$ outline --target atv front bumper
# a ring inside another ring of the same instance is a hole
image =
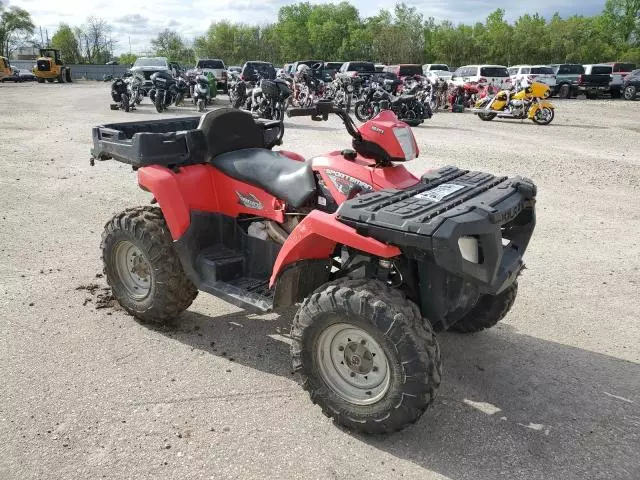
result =
[[[418,261],[422,265],[434,265],[453,276],[473,284],[479,293],[496,295],[513,283],[523,267],[523,256],[535,227],[535,206],[536,186],[529,179],[499,177],[479,172],[471,172],[452,167],[446,167],[422,176],[422,182],[405,190],[385,190],[361,195],[342,204],[338,211],[338,219],[355,228],[359,233],[399,247],[407,257]]]

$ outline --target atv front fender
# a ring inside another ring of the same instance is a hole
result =
[[[325,259],[330,257],[338,244],[345,245],[366,253],[380,257],[387,258],[398,256],[402,253],[397,247],[385,244],[375,239],[358,234],[355,229],[338,221],[334,215],[314,210],[293,230],[283,245],[275,263],[270,281],[270,287],[274,286],[279,275],[286,266],[300,260],[319,259]]]

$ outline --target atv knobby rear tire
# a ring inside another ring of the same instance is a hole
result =
[[[158,207],[143,206],[128,209],[116,215],[105,225],[101,245],[105,276],[115,298],[124,309],[137,318],[146,322],[163,323],[176,317],[190,306],[199,291],[185,274],[179,259],[172,245],[172,239],[161,211]],[[121,273],[121,268],[118,264],[117,251],[123,245],[130,245],[140,253],[149,269],[145,273],[149,283],[147,295],[133,295]]]
[[[514,304],[517,295],[518,287],[517,280],[512,285],[496,296],[490,295],[482,295],[473,309],[466,315],[452,326],[449,329],[461,333],[472,333],[481,331],[492,327],[505,317]]]
[[[342,280],[329,283],[317,290],[303,302],[294,319],[291,336],[293,341],[291,349],[294,371],[300,374],[303,386],[309,393],[312,401],[320,406],[324,414],[336,422],[353,430],[374,434],[394,432],[416,421],[434,400],[441,376],[441,363],[439,346],[431,327],[423,319],[417,306],[406,298],[400,291],[391,288],[382,282],[368,279]],[[345,382],[371,382],[366,375],[374,379],[383,369],[385,377],[380,384],[387,386],[383,389],[376,385],[357,386],[356,400],[348,400],[350,384]],[[361,347],[371,347],[371,353],[367,350],[356,363],[352,363],[351,349]],[[341,328],[348,333],[339,341],[337,336],[329,338],[329,351],[324,347],[328,333]],[[356,374],[353,368],[363,368],[368,358],[368,372]],[[334,368],[336,373],[332,377],[326,373],[328,368]],[[347,385],[342,391],[334,385]]]

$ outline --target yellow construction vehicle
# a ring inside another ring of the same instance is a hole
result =
[[[69,67],[65,67],[62,61],[59,50],[50,48],[45,49],[40,49],[40,55],[32,71],[39,83],[49,82],[53,82],[56,80],[60,83],[72,82],[71,71]]]
[[[12,75],[12,71],[11,67],[7,58],[0,56],[0,81],[4,78]]]

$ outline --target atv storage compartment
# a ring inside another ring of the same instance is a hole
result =
[[[108,124],[92,128],[93,147],[90,152],[93,159],[104,160],[114,159],[131,165],[135,168],[156,165],[169,167],[182,166],[203,163],[207,161],[209,151],[205,132],[199,128],[201,116],[195,116],[145,121],[138,121]],[[282,137],[283,130],[279,122],[253,119],[264,131],[264,148],[272,148]],[[230,109],[233,113],[239,111]]]
[[[443,278],[444,283],[461,280],[472,285],[480,294],[497,294],[513,282],[523,267],[522,258],[535,227],[535,205],[536,187],[530,180],[519,177],[512,178],[500,177],[485,173],[462,170],[455,167],[445,167],[424,175],[421,182],[405,190],[385,190],[361,195],[344,203],[337,211],[339,220],[353,227],[360,233],[400,247],[407,256],[418,262],[418,270],[443,270],[449,278]]]

